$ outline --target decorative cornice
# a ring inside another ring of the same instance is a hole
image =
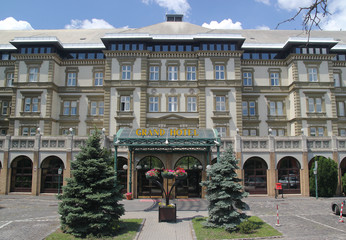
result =
[[[61,62],[61,66],[74,66],[79,65],[77,66],[88,65],[86,66],[95,65],[104,65],[106,64],[106,60],[104,59],[75,59],[71,60],[64,60]]]
[[[287,66],[287,62],[286,61],[281,59],[275,60],[265,60],[261,59],[257,60],[252,59],[250,60],[246,60],[242,59],[241,62],[241,66]]]
[[[12,60],[0,60],[0,66],[14,66],[16,61]]]

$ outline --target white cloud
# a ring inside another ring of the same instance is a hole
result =
[[[187,14],[191,8],[187,0],[142,0],[142,2],[146,4],[151,4],[149,3],[153,2],[157,4],[161,7],[165,8],[169,11],[173,11],[176,13],[178,13]]]
[[[3,20],[0,20],[0,30],[33,30],[32,26],[26,21],[20,21],[22,20],[17,21],[16,19],[12,17],[9,17]]]
[[[311,5],[314,0],[278,0],[278,4],[279,8],[290,11],[292,10],[296,10],[300,8],[301,7],[306,7]]]
[[[270,0],[254,0],[257,2],[264,3],[262,4],[270,5]]]
[[[321,26],[323,30],[338,30],[343,29],[341,30],[346,30],[346,1],[342,1],[334,0],[328,2],[328,10],[331,14],[324,18],[322,18],[322,21]]]
[[[203,23],[202,26],[203,27],[214,29],[242,29],[241,23],[239,22],[237,22],[233,23],[231,19],[225,19],[220,22],[220,23],[216,21],[211,21],[210,24],[206,23]]]
[[[104,20],[102,19],[97,19],[93,18],[90,22],[88,19],[84,20],[80,20],[76,19],[71,20],[71,23],[65,26],[66,29],[107,29],[114,28],[113,26]]]
[[[265,25],[260,25],[262,26],[257,26],[256,29],[261,30],[270,30],[270,28],[269,27]]]

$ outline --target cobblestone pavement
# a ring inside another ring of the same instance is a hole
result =
[[[339,217],[332,213],[330,205],[332,201],[337,200],[341,202],[342,198],[320,198],[317,200],[313,198],[297,196],[290,196],[283,199],[276,199],[268,197],[249,197],[245,200],[249,205],[248,215],[257,215],[269,224],[284,234],[283,239],[287,240],[296,239],[311,239],[315,240],[346,239],[346,223],[339,223]],[[34,240],[43,239],[48,235],[59,227],[59,216],[57,212],[58,204],[58,200],[53,196],[12,195],[0,195],[0,240]],[[141,218],[145,219],[141,230],[137,237],[140,240],[149,239],[153,240],[158,239],[166,239],[164,240],[177,239],[188,240],[193,239],[191,219],[198,216],[207,216],[207,201],[202,199],[182,199],[173,201],[177,204],[177,223],[158,222],[157,200],[147,199],[136,199],[131,201],[125,200],[121,201],[125,205],[126,213],[122,218]],[[279,209],[279,217],[280,227],[276,226],[277,220],[277,205]]]

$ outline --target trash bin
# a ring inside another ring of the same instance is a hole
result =
[[[277,198],[279,194],[282,194],[282,199],[283,197],[283,192],[282,183],[276,183],[275,192],[275,198]]]

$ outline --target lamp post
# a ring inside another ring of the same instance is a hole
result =
[[[62,169],[61,166],[58,170],[58,195],[60,195],[60,178],[62,173]]]

